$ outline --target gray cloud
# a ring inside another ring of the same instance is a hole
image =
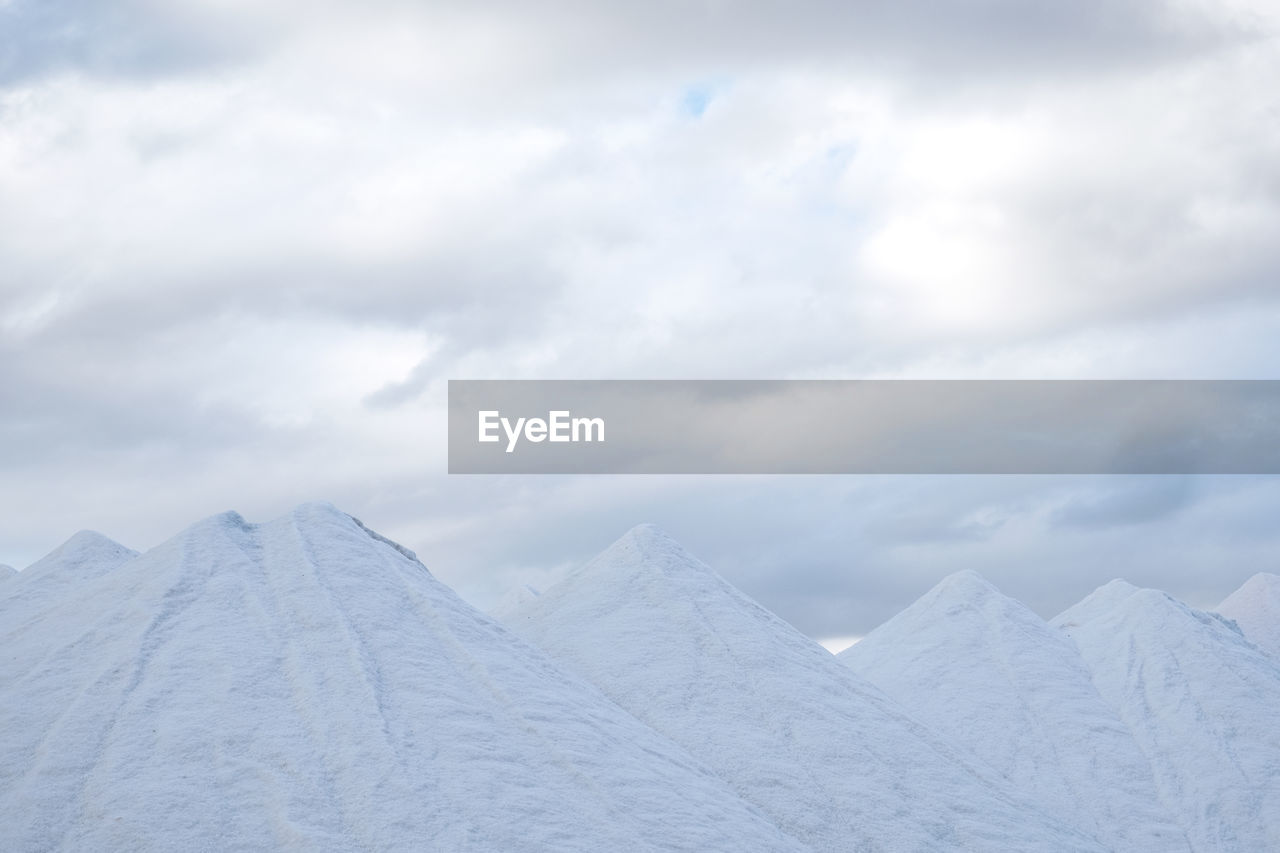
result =
[[[569,33],[609,33],[615,37],[600,39],[612,51],[632,45],[646,67],[667,53],[710,54],[741,61],[758,55],[781,56],[789,60],[820,59],[856,62],[868,56],[893,68],[912,65],[948,70],[1035,68],[1068,66],[1074,69],[1111,63],[1123,64],[1182,53],[1224,34],[1225,26],[1168,4],[1086,3],[1068,9],[1050,2],[908,2],[895,4],[810,2],[784,4],[767,2],[707,5],[691,11],[685,3],[669,2],[630,5],[619,13],[604,13],[597,4],[578,2],[552,4],[552,21]]]
[[[1194,499],[1195,477],[1179,475],[1149,476],[1125,482],[1120,486],[1109,490],[1100,486],[1090,494],[1072,499],[1054,512],[1051,518],[1053,524],[1069,527],[1107,527],[1149,523],[1165,519],[1187,506]]]
[[[69,70],[108,77],[158,78],[177,73],[190,73],[247,58],[253,52],[256,28],[234,26],[228,15],[217,15],[207,4],[150,2],[146,0],[118,0],[108,3],[85,0],[12,0],[0,6],[0,87],[16,85],[42,76]]]
[[[908,81],[926,91],[968,82],[989,83],[1012,75],[1099,75],[1178,62],[1265,35],[1265,26],[1251,15],[1174,3],[1106,2],[1095,0],[1067,8],[1051,2],[955,0],[940,4],[916,0],[892,4],[819,0],[785,4],[765,0],[691,7],[679,2],[604,5],[578,1],[460,3],[377,0],[354,9],[338,2],[213,3],[202,0],[120,0],[108,4],[68,0],[11,0],[0,7],[0,86],[20,84],[67,71],[108,78],[158,80],[261,59],[301,41],[331,42],[359,63],[371,47],[360,38],[374,30],[412,36],[400,43],[440,50],[453,64],[418,81],[434,91],[434,77],[467,101],[519,105],[533,92],[541,105],[556,105],[565,87],[580,91],[626,88],[639,79],[687,80],[690,75],[724,78],[736,72],[801,67]]]

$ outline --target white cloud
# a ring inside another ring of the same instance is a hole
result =
[[[13,61],[0,68],[0,379],[4,393],[1,507],[25,534],[5,549],[48,549],[72,526],[98,526],[138,547],[205,511],[277,512],[300,499],[328,498],[463,567],[441,572],[486,596],[524,570],[546,578],[604,543],[581,528],[617,529],[678,506],[690,529],[729,530],[739,484],[443,480],[443,381],[445,377],[1270,376],[1276,361],[1280,212],[1280,98],[1263,83],[1280,75],[1273,11],[1265,4],[1005,3],[891,7],[655,4],[223,4],[204,0],[179,4],[122,3],[103,13],[83,3],[5,4]],[[832,627],[846,605],[856,629],[946,559],[918,549],[903,581],[860,577],[883,590],[865,610],[850,601],[841,549],[857,546],[865,565],[901,569],[902,553],[825,532],[842,510],[846,485],[753,485],[748,515],[779,538],[808,541],[795,584],[769,580],[760,559],[728,547],[718,556],[748,564],[740,580],[797,620]],[[989,505],[983,483],[946,495],[900,486],[925,508],[904,535],[922,540]],[[1049,535],[1035,520],[991,536],[1014,559],[1042,553]],[[877,524],[901,509],[858,497]],[[68,20],[98,39],[52,38]],[[787,500],[801,508],[785,522],[762,523]],[[710,95],[702,111],[686,107],[692,90]]]

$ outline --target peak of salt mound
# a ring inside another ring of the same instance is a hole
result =
[[[90,530],[81,530],[73,535],[47,555],[31,565],[24,571],[38,574],[52,567],[74,570],[80,568],[93,570],[106,564],[112,568],[133,557],[139,553],[97,532]]]
[[[1259,572],[1252,576],[1242,585],[1241,590],[1247,590],[1261,592],[1268,594],[1275,594],[1280,593],[1280,575],[1267,572]]]
[[[928,593],[960,603],[965,602],[977,602],[992,596],[1001,596],[999,590],[978,572],[971,570],[961,570],[947,576]]]
[[[610,576],[620,579],[629,575],[658,572],[671,577],[694,574],[715,574],[710,568],[657,526],[646,523],[633,527],[579,570],[578,574],[585,576]]]
[[[1053,627],[1063,628],[1085,622],[1109,610],[1141,589],[1122,579],[1114,579],[1095,590],[1079,602],[1048,621]]]
[[[1063,627],[1079,649],[1102,696],[1128,726],[1151,763],[1160,799],[1182,826],[1195,850],[1249,850],[1280,849],[1280,729],[1275,724],[1274,709],[1280,706],[1280,664],[1244,639],[1234,625],[1156,590],[1137,590],[1105,609]]]
[[[537,598],[541,593],[533,586],[523,584],[509,589],[494,607],[487,611],[487,615],[500,622],[507,616],[529,602]]]
[[[322,539],[328,535],[348,534],[357,530],[367,537],[392,549],[408,560],[417,563],[424,570],[413,551],[371,529],[358,519],[344,512],[329,502],[316,501],[300,504],[282,518],[268,523],[278,525],[287,522],[299,531],[299,535],[313,539]],[[232,510],[213,515],[193,524],[182,534],[190,539],[223,534],[234,536],[252,536],[262,525],[249,522],[238,512]]]
[[[1149,765],[1124,725],[1098,694],[1072,642],[1021,603],[1007,596],[975,572],[961,572],[946,578],[918,600],[838,657],[944,736],[969,748],[1050,814],[1059,814],[1112,849],[1160,851],[1188,849],[1183,834],[1166,811],[1157,805],[1155,786]]]
[[[987,771],[980,770],[814,642],[731,586],[727,581],[660,532],[645,527],[627,534],[588,564],[509,616],[506,623],[654,728],[684,746],[788,832],[818,850],[893,849],[1100,849],[1098,842],[1044,814]]]
[[[698,849],[727,851],[802,849],[679,747],[662,737],[466,604],[397,547],[328,505],[306,505],[277,520],[253,525],[231,512],[208,518],[110,573],[70,587],[40,608],[0,606],[0,680],[7,694],[0,715],[0,849],[84,849],[549,850]]]
[[[1246,638],[1267,653],[1280,659],[1280,576],[1269,573],[1258,573],[1250,578],[1218,606],[1217,612],[1235,623]]]
[[[630,543],[674,549],[684,551],[683,546],[656,524],[645,522],[634,526],[624,533],[614,544]]]
[[[44,602],[57,598],[69,587],[90,583],[100,576],[111,572],[136,557],[139,553],[97,532],[82,529],[48,554],[35,562],[4,584],[3,599],[10,609],[39,608]]]

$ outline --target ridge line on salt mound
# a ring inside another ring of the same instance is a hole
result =
[[[414,551],[394,540],[379,533],[366,525],[358,518],[342,510],[329,501],[307,501],[296,506],[283,516],[261,523],[250,522],[237,510],[229,510],[211,515],[190,525],[186,532],[207,525],[234,529],[243,533],[250,533],[289,517],[301,525],[312,525],[325,518],[349,522],[373,540],[388,546],[429,573]]]

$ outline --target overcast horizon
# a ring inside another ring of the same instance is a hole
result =
[[[415,551],[432,572],[482,609],[518,583],[544,588],[638,523],[654,522],[758,601],[815,638],[864,634],[951,572],[971,568],[1048,617],[1115,576],[1211,607],[1257,571],[1278,571],[1280,479],[1273,477],[827,476],[447,476],[446,379],[1280,378],[1280,106],[1280,12],[1259,0],[896,3],[412,3],[0,0],[0,562],[23,568],[84,527],[145,550],[204,516],[231,509],[262,522],[306,501],[326,500]]]

